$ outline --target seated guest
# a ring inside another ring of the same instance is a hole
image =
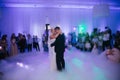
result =
[[[109,60],[116,62],[120,62],[120,51],[116,48],[112,48],[114,49],[107,49],[106,51],[106,55]]]
[[[18,54],[18,50],[16,42],[16,37],[14,33],[13,33],[11,37],[11,39],[10,50],[11,56],[13,56],[17,54]]]

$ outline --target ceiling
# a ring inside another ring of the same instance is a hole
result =
[[[45,5],[79,5],[90,6],[94,6],[94,5],[102,3],[107,4],[110,6],[115,7],[119,7],[120,9],[120,0],[0,0],[0,5],[4,6],[3,5],[5,6],[7,4],[32,4],[36,5],[34,4]]]

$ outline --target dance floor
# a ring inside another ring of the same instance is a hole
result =
[[[97,55],[87,52],[82,52],[74,48],[70,49],[72,50],[66,50],[65,55],[66,66],[66,70],[62,72],[55,71],[51,71],[49,65],[49,60],[48,53],[42,52],[35,52],[20,54],[16,56],[8,58],[5,60],[1,60],[0,63],[0,72],[2,72],[5,74],[2,76],[0,76],[0,80],[120,80],[120,75],[119,77],[120,71],[120,64],[112,62],[106,59],[106,58],[103,53],[99,55]]]

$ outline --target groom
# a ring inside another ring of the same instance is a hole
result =
[[[56,62],[58,71],[63,71],[61,70],[65,69],[65,63],[64,59],[65,45],[65,37],[63,33],[61,31],[60,27],[56,27],[55,29],[55,33],[58,34],[58,35],[54,43],[51,44],[51,48],[53,46],[55,46],[56,58]]]

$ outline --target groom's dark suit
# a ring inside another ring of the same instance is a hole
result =
[[[60,70],[64,69],[65,67],[64,55],[65,49],[65,35],[63,34],[59,34],[59,35],[56,39],[54,43],[51,44],[51,46],[55,46],[56,57],[57,69]]]

